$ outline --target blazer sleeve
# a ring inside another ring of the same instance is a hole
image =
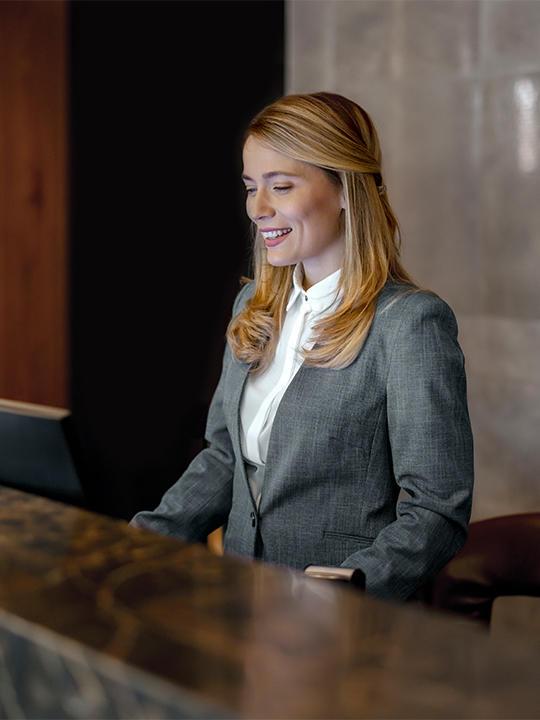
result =
[[[413,293],[397,302],[403,316],[394,334],[388,367],[387,388],[387,425],[394,479],[407,495],[398,503],[396,520],[381,531],[371,546],[348,557],[342,565],[349,568],[360,568],[366,574],[366,590],[379,598],[403,599],[450,560],[464,544],[471,510],[473,479],[473,442],[467,406],[466,382],[463,356],[457,341],[457,325],[451,309],[439,297],[426,293]]]
[[[152,511],[142,511],[136,514],[130,523],[136,526],[145,526],[162,534],[176,536],[187,542],[203,542],[209,533],[226,523],[232,503],[232,490],[235,462],[234,451],[223,411],[223,400],[228,366],[233,361],[230,349],[226,346],[221,376],[210,406],[206,427],[205,438],[209,445],[196,456],[177,482],[166,492],[157,508]],[[240,292],[236,299],[233,310],[233,315],[238,312],[247,298],[251,286],[247,285]]]

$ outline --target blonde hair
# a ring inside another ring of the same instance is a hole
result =
[[[340,369],[349,366],[356,358],[367,336],[375,313],[378,297],[388,278],[401,282],[414,284],[400,262],[400,235],[398,223],[389,204],[381,173],[381,153],[376,130],[369,116],[360,106],[340,95],[322,92],[313,94],[286,96],[261,111],[251,122],[246,132],[244,142],[251,136],[271,148],[292,158],[319,167],[344,190],[345,198],[345,255],[338,290],[341,294],[341,300],[336,310],[319,321],[314,328],[315,344],[311,350],[304,352],[305,363],[310,366]],[[254,292],[241,311],[229,324],[227,338],[235,358],[251,365],[251,372],[263,372],[271,362],[276,349],[292,284],[293,266],[275,267],[269,264],[266,257],[267,253],[261,233],[257,231],[254,246]]]

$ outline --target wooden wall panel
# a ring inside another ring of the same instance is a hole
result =
[[[0,0],[0,397],[65,407],[69,405],[67,263],[67,56],[68,8],[64,0],[37,0],[13,2]]]

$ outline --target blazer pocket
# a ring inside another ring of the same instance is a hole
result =
[[[357,544],[363,547],[368,547],[374,542],[375,538],[373,537],[329,531],[323,531],[323,535],[324,539],[328,540],[332,540],[344,542],[352,542]]]

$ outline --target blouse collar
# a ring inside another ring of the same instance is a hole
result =
[[[293,276],[293,285],[287,307],[287,311],[290,309],[300,295],[304,296],[305,301],[309,302],[310,306],[313,311],[320,312],[327,310],[336,301],[341,269],[339,269],[319,282],[310,287],[307,291],[302,288],[303,276],[303,268],[301,263],[296,265]]]

